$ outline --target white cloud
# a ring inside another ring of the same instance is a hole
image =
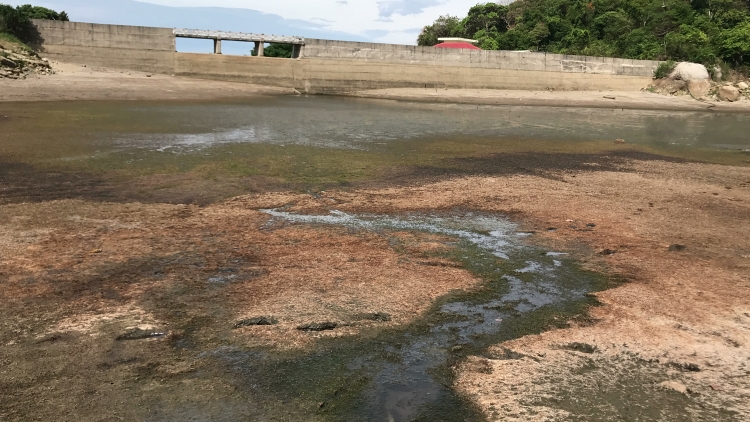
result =
[[[376,38],[375,41],[414,44],[418,33],[413,28],[420,28],[431,23],[438,17],[445,14],[465,16],[469,9],[482,0],[276,0],[272,1],[262,0],[138,0],[144,2],[170,6],[206,6],[240,8],[245,8],[278,15],[288,19],[298,19],[314,22],[329,30],[338,31],[365,36],[369,33],[386,34]]]

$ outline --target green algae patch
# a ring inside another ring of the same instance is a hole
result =
[[[590,292],[609,287],[614,283],[605,276],[583,270],[573,260],[561,260],[538,249],[521,245],[512,240],[514,226],[493,216],[459,215],[445,218],[412,216],[407,217],[349,216],[336,213],[333,217],[319,216],[297,216],[305,224],[343,224],[354,230],[374,230],[389,238],[392,248],[403,251],[404,246],[398,238],[389,234],[392,230],[447,235],[446,248],[438,253],[425,253],[424,257],[452,259],[483,280],[481,285],[469,291],[456,291],[438,299],[424,315],[406,326],[379,330],[373,329],[354,338],[320,338],[311,350],[286,352],[235,347],[215,350],[204,354],[226,368],[238,387],[260,401],[269,416],[325,421],[368,420],[482,421],[483,413],[453,390],[453,368],[468,355],[485,355],[487,348],[504,341],[566,325],[569,320],[597,304]],[[271,215],[293,219],[293,215],[276,213]]]
[[[50,176],[59,177],[60,184],[70,184],[73,178],[83,185],[97,185],[113,196],[135,184],[158,200],[160,196],[161,179],[170,179],[170,190],[189,192],[196,183],[218,193],[218,199],[253,191],[283,187],[302,191],[367,183],[402,184],[447,177],[481,175],[544,174],[548,172],[617,171],[627,168],[627,160],[682,160],[744,166],[750,164],[750,146],[745,135],[750,127],[750,116],[689,112],[656,112],[579,109],[506,107],[469,107],[421,104],[393,104],[374,101],[322,97],[306,98],[283,97],[239,102],[190,103],[96,102],[0,103],[0,117],[3,127],[0,144],[3,168],[13,170],[4,177],[11,186],[39,177],[54,184]],[[706,130],[716,124],[729,129],[719,132]],[[616,138],[625,138],[627,144],[614,144]],[[246,181],[262,179],[260,187]],[[703,125],[686,124],[697,121]]]

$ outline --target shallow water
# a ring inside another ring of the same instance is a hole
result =
[[[71,198],[192,203],[206,204],[229,197],[266,189],[316,190],[390,178],[391,182],[434,175],[503,173],[573,169],[588,171],[608,170],[605,162],[622,159],[616,154],[643,153],[725,164],[750,165],[750,115],[701,112],[671,112],[540,107],[480,106],[412,103],[331,97],[275,97],[236,102],[194,103],[68,102],[0,104],[0,177],[19,197],[0,199],[10,202]],[[613,144],[618,137],[627,140],[627,144]],[[32,196],[29,185],[36,185]]]
[[[394,231],[412,231],[443,235],[451,239],[447,244],[453,247],[452,257],[464,263],[468,269],[484,279],[485,285],[476,292],[457,293],[441,301],[422,320],[403,329],[387,330],[374,340],[332,340],[320,350],[300,358],[280,358],[276,356],[223,348],[205,355],[228,361],[237,373],[245,374],[252,389],[261,396],[272,395],[276,401],[299,390],[314,397],[307,400],[321,403],[318,413],[326,420],[482,420],[476,410],[462,400],[450,387],[450,364],[467,353],[481,353],[484,348],[497,342],[540,330],[552,321],[551,316],[565,313],[591,302],[585,294],[602,287],[601,276],[582,271],[572,262],[553,252],[549,253],[520,243],[516,226],[502,217],[484,214],[428,215],[413,214],[398,216],[374,215],[356,215],[335,211],[328,215],[300,215],[278,210],[264,210],[277,221],[281,220],[297,224],[338,225],[354,230],[373,231],[387,237]],[[315,395],[315,384],[340,382],[341,378],[358,381],[356,386],[344,385],[333,395]],[[293,383],[270,382],[264,378],[282,380],[293,371]]]
[[[65,102],[0,104],[1,125],[5,127],[33,126],[32,132],[54,135],[55,141],[48,146],[59,151],[68,143],[87,145],[100,154],[110,151],[141,150],[176,153],[193,153],[223,144],[252,144],[295,145],[355,149],[378,149],[396,140],[402,142],[416,139],[485,138],[511,138],[548,139],[558,141],[581,141],[625,139],[630,143],[642,145],[677,146],[738,150],[750,148],[750,140],[746,135],[750,127],[750,115],[745,114],[517,106],[482,106],[415,103],[329,97],[276,97],[229,103],[145,103],[123,102],[115,103]],[[65,155],[59,158],[75,159],[82,157]]]

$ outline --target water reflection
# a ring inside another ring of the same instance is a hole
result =
[[[625,139],[630,143],[666,146],[675,145],[722,149],[750,149],[750,116],[743,114],[546,107],[450,105],[440,104],[400,103],[387,101],[322,97],[280,97],[239,104],[162,105],[135,107],[129,111],[144,121],[157,119],[191,133],[138,133],[136,124],[134,133],[100,134],[99,142],[179,153],[227,143],[265,143],[281,145],[290,144],[336,148],[373,149],[386,142],[428,138],[477,137],[523,137],[544,140],[580,141]]]

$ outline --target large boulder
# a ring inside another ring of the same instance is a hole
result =
[[[695,98],[703,98],[710,92],[711,82],[710,76],[705,66],[695,63],[685,62],[681,62],[676,65],[669,78],[673,80],[682,80],[687,82],[688,92]]]
[[[675,67],[669,76],[672,79],[680,79],[688,82],[702,80],[710,80],[710,76],[705,66],[696,63],[684,62],[680,62]]]
[[[737,101],[741,98],[741,94],[738,88],[731,85],[726,85],[719,88],[718,93],[718,98],[723,101],[733,102]]]
[[[699,99],[703,98],[707,96],[710,90],[711,86],[710,80],[701,80],[697,81],[688,81],[688,91],[694,99]]]
[[[737,86],[740,90],[746,90],[750,87],[747,83],[743,81],[738,83]]]

